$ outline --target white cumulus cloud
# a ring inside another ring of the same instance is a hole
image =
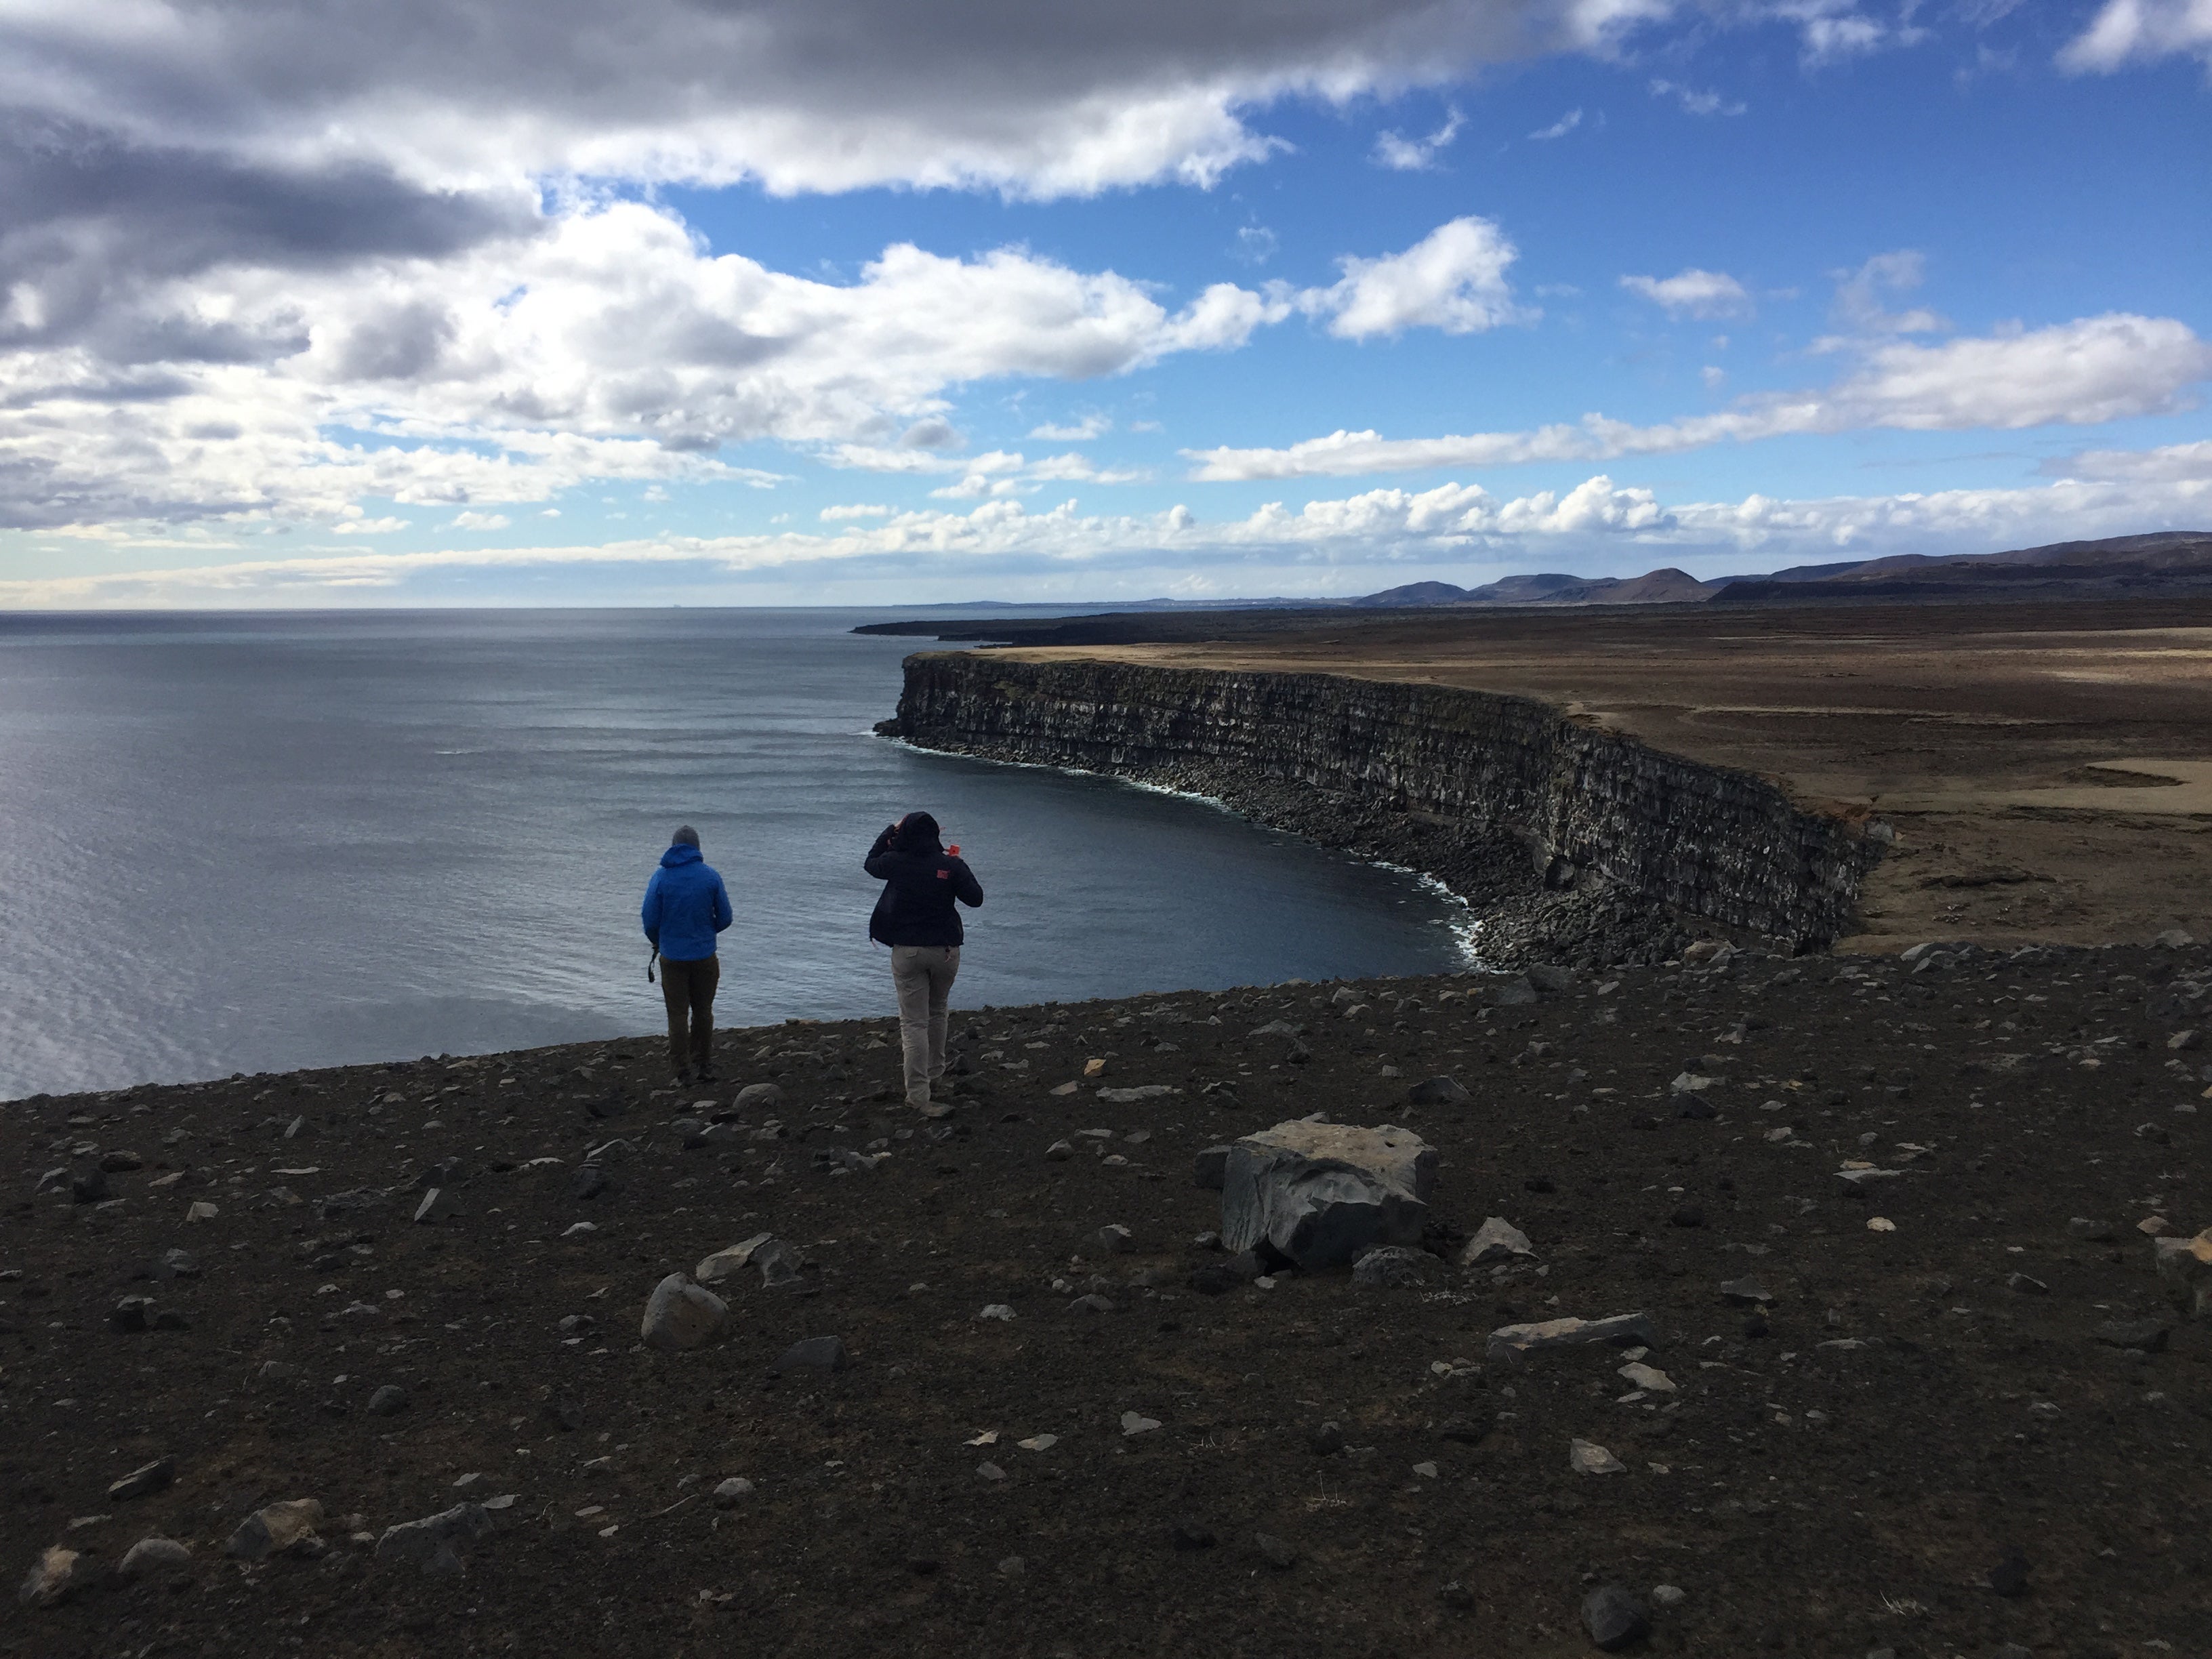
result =
[[[1690,267],[1671,277],[1658,279],[1648,276],[1624,275],[1619,279],[1620,287],[1662,307],[1670,316],[1709,319],[1750,316],[1753,308],[1753,298],[1736,277],[1723,273]]]
[[[2129,64],[2182,55],[2197,56],[2212,67],[2212,0],[2107,0],[2086,29],[2059,52],[2057,63],[2069,71],[2108,73]]]
[[[1450,109],[1444,123],[1432,133],[1423,138],[1408,138],[1394,131],[1385,131],[1376,135],[1372,155],[1375,164],[1395,171],[1419,171],[1433,167],[1441,151],[1450,145],[1465,125],[1461,111]]]
[[[1328,313],[1328,331],[1340,337],[1357,339],[1399,333],[1410,327],[1432,327],[1453,334],[1480,331],[1529,317],[1515,305],[1505,276],[1517,251],[1494,222],[1471,215],[1449,221],[1404,252],[1372,258],[1347,258],[1340,262],[1343,278],[1330,289],[1308,291],[1300,302],[1308,309]]]
[[[2186,405],[2212,372],[2212,347],[2178,320],[2112,313],[2033,331],[2011,331],[1928,345],[1896,339],[1862,347],[1855,370],[1825,389],[1747,397],[1727,410],[1642,427],[1595,415],[1540,428],[1407,440],[1388,440],[1373,431],[1343,431],[1282,447],[1184,451],[1196,479],[1222,481],[1364,474],[1454,466],[1490,467],[1536,462],[1606,460],[1623,456],[1679,453],[1720,442],[1877,428],[1913,430],[2017,429],[2047,424],[2088,424],[2171,411]]]

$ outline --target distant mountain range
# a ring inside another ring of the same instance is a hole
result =
[[[2163,593],[2212,593],[2212,531],[2163,532],[2065,543],[1986,554],[1945,556],[1902,555],[1862,561],[1795,567],[1764,575],[1730,576],[1702,582],[1678,568],[1662,568],[1633,578],[1588,578],[1563,574],[1519,574],[1471,589],[1436,581],[1411,584],[1340,603],[1359,608],[1606,605],[1978,598],[2143,597]]]
[[[1352,599],[1287,599],[1121,602],[1109,605],[1049,605],[930,606],[924,611],[969,612],[968,619],[871,624],[855,632],[937,637],[948,640],[1023,638],[1040,642],[1081,643],[1097,631],[1048,625],[1084,613],[1359,611],[1717,604],[2123,599],[2212,595],[2212,532],[2185,530],[2071,542],[1986,554],[1942,556],[1909,555],[1790,568],[1770,574],[1700,580],[1675,568],[1662,568],[1632,578],[1589,578],[1565,574],[1517,574],[1470,589],[1437,580],[1413,583]],[[980,611],[1042,613],[1038,620],[1002,623],[974,617]]]

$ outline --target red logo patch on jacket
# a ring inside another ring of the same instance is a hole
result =
[[[949,880],[950,875],[949,870],[940,868],[935,873],[938,879]]]

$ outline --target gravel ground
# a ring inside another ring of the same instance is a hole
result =
[[[1529,1003],[1497,978],[1401,980],[962,1012],[957,1109],[935,1123],[892,1104],[887,1021],[724,1032],[721,1085],[672,1092],[649,1040],[13,1103],[0,1128],[0,1564],[21,1576],[58,1546],[52,1604],[10,1606],[0,1654],[319,1654],[1585,1655],[1585,1598],[1616,1584],[1648,1610],[1647,1651],[1703,1655],[2186,1656],[2212,1652],[2203,1514],[2212,1459],[2212,1340],[2166,1296],[2147,1231],[2212,1224],[2199,1151],[2212,953],[2197,946],[1788,963],[1754,957],[1583,975]],[[1344,1272],[1249,1281],[1206,1242],[1219,1199],[1192,1181],[1201,1148],[1312,1113],[1417,1129],[1443,1158],[1418,1285],[1370,1290]],[[639,1343],[645,1300],[663,1276],[765,1232],[805,1264],[779,1289],[750,1267],[729,1287],[726,1340],[677,1353]],[[1653,1340],[1492,1359],[1490,1332],[1528,1320],[1648,1314]],[[1495,1215],[1526,1231],[1534,1258],[1463,1267],[1461,1240]],[[304,1498],[321,1510],[269,1516],[260,1560],[226,1553],[257,1510]],[[821,1371],[782,1358],[793,1343],[835,1334],[850,1364]],[[467,1504],[445,1549],[386,1529]],[[149,1535],[191,1552],[126,1578],[120,1559]],[[1410,1105],[1411,1085],[1443,1074],[1466,1085],[1464,1105]],[[456,1213],[416,1224],[427,1185]],[[111,1484],[166,1459],[134,1497]]]

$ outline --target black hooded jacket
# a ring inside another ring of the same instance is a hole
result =
[[[935,821],[927,813],[915,813],[879,834],[863,864],[867,874],[885,883],[869,923],[869,938],[888,945],[956,947],[963,944],[965,933],[955,902],[978,908],[983,902],[981,887],[963,859],[945,851]]]

